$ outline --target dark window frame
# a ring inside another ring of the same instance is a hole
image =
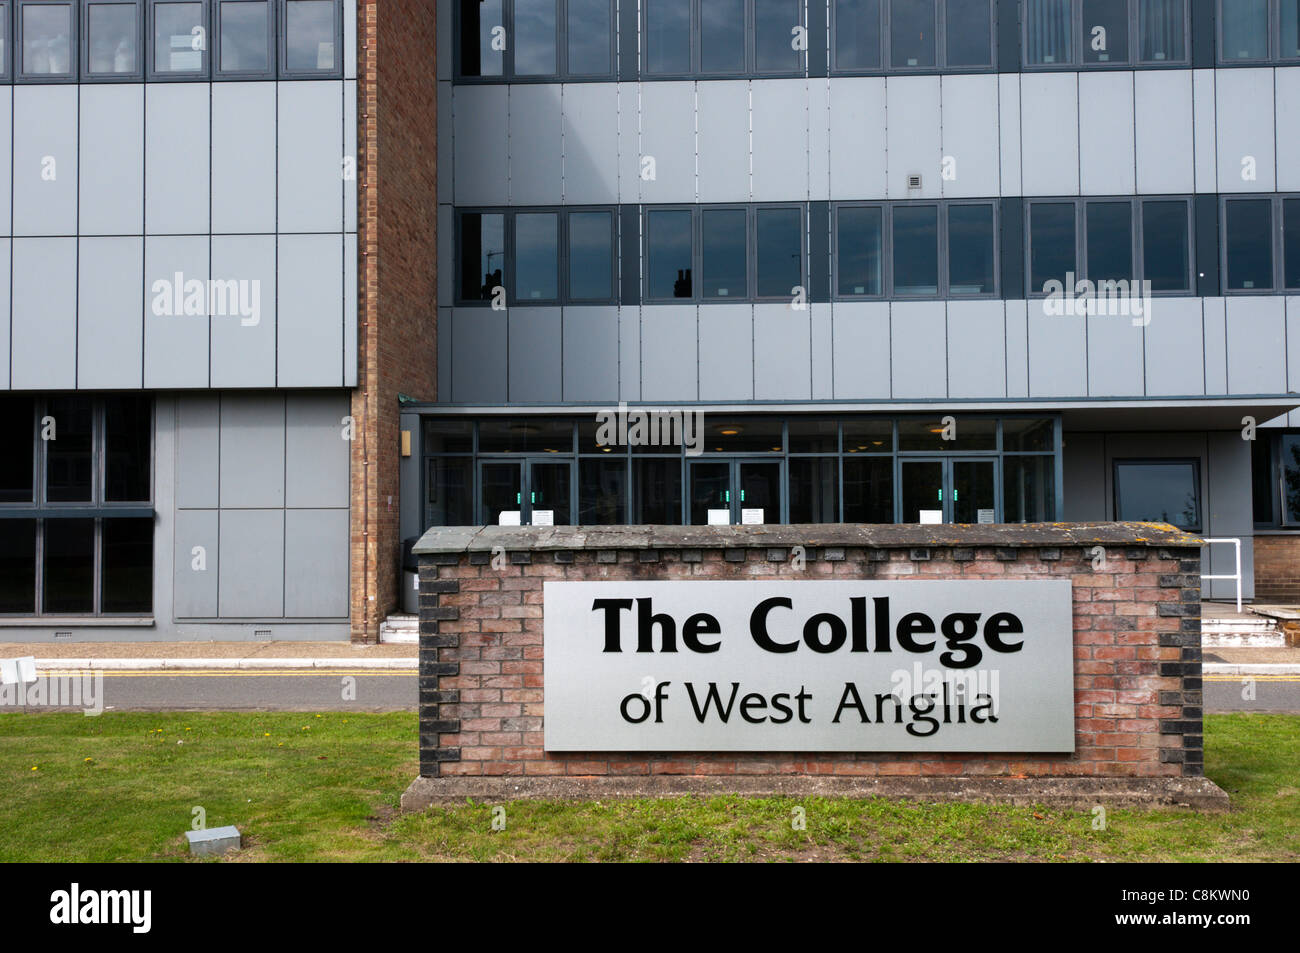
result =
[[[464,72],[462,59],[463,25],[460,0],[453,0],[452,7],[453,76],[456,84],[483,85],[576,82],[617,82],[619,62],[617,6],[613,0],[608,0],[610,12],[610,69],[608,73],[570,73],[568,61],[569,57],[568,0],[556,0],[556,72],[552,74],[534,74],[516,75],[514,68],[514,0],[502,0],[502,25],[505,29],[506,47],[502,54],[502,71],[500,75],[471,75]]]
[[[1196,457],[1116,457],[1111,460],[1112,494],[1112,511],[1116,520],[1121,520],[1121,493],[1120,470],[1125,465],[1143,466],[1164,465],[1174,466],[1191,464],[1196,514],[1196,524],[1179,528],[1187,532],[1198,533],[1202,531],[1205,520],[1204,509],[1203,482],[1201,478],[1201,460]]]
[[[1071,0],[1070,24],[1072,32],[1069,60],[1065,62],[1043,63],[1032,63],[1029,59],[1030,44],[1029,40],[1030,28],[1027,0],[1020,0],[1020,38],[1022,61],[1021,70],[1027,72],[1080,71],[1185,68],[1192,64],[1191,0],[1182,0],[1183,26],[1183,55],[1180,59],[1148,60],[1140,58],[1141,40],[1139,16],[1139,0],[1127,0],[1127,35],[1129,55],[1123,60],[1100,62],[1086,62],[1083,53],[1090,40],[1083,21],[1083,0]]]
[[[1285,287],[1285,250],[1283,220],[1284,210],[1283,201],[1288,198],[1300,198],[1300,193],[1266,193],[1244,192],[1221,196],[1219,203],[1219,261],[1222,277],[1221,294],[1225,296],[1280,295],[1295,294],[1296,288]],[[1229,284],[1228,259],[1228,230],[1227,213],[1230,202],[1263,201],[1268,202],[1270,246],[1272,254],[1272,266],[1271,285],[1267,288],[1231,288]]]
[[[280,42],[278,0],[268,0],[267,5],[267,56],[268,68],[263,70],[226,70],[221,68],[222,45],[221,34],[221,12],[223,5],[232,0],[214,0],[212,19],[212,69],[214,81],[232,81],[267,80],[276,78]]]
[[[1215,0],[1215,43],[1216,67],[1248,67],[1275,64],[1281,65],[1292,64],[1300,59],[1300,55],[1283,55],[1281,51],[1281,5],[1278,0],[1267,0],[1266,50],[1263,57],[1255,58],[1228,58],[1224,56],[1224,36],[1223,25],[1226,19],[1223,8],[1223,0]]]
[[[212,66],[212,0],[148,0],[146,27],[146,62],[145,77],[147,82],[207,82],[211,80]],[[201,25],[204,31],[204,46],[202,50],[202,68],[192,72],[160,71],[156,69],[156,20],[158,6],[176,2],[199,3],[202,7]]]
[[[82,0],[14,0],[13,18],[10,24],[12,57],[11,73],[14,83],[28,85],[73,84],[80,82],[82,18]],[[26,73],[23,68],[23,17],[25,9],[43,6],[64,6],[69,8],[69,66],[67,72],[58,74]]]
[[[16,20],[10,0],[0,0],[0,24],[3,28],[4,34],[0,41],[0,83],[8,84],[12,82],[14,55],[16,48],[13,36]]]
[[[105,83],[124,82],[138,83],[144,80],[146,40],[144,34],[145,6],[142,0],[81,0],[81,20],[80,39],[81,75],[83,82]],[[136,67],[132,72],[116,73],[92,72],[90,54],[91,37],[90,22],[90,7],[103,4],[114,6],[130,6],[135,9]]]
[[[934,46],[936,59],[933,65],[910,67],[896,67],[891,65],[892,50],[891,37],[891,0],[879,0],[880,18],[879,68],[842,67],[836,63],[835,23],[836,15],[834,2],[829,5],[830,41],[828,53],[829,71],[832,76],[922,75],[940,73],[951,74],[997,73],[997,48],[998,4],[993,0],[989,0],[989,64],[976,66],[950,66],[947,62],[947,0],[930,0],[935,14]]]
[[[638,17],[638,50],[640,65],[638,81],[654,81],[712,78],[723,79],[788,78],[807,76],[808,50],[815,40],[808,32],[807,6],[803,3],[795,4],[800,19],[792,26],[802,26],[805,31],[805,49],[799,51],[799,66],[791,70],[758,70],[756,47],[757,33],[754,0],[744,0],[745,20],[743,27],[745,51],[745,63],[743,69],[732,71],[705,71],[702,67],[703,42],[700,0],[690,0],[690,63],[687,72],[651,72],[645,65],[648,61],[649,13],[648,4],[643,0]]]
[[[277,8],[272,15],[272,27],[279,26],[274,32],[276,51],[272,73],[278,65],[278,78],[287,80],[300,79],[341,79],[344,74],[345,44],[342,0],[329,0],[333,3],[334,51],[334,65],[333,69],[291,70],[288,64],[288,6],[293,0],[275,0]]]

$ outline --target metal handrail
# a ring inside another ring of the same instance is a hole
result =
[[[1241,614],[1242,608],[1241,542],[1240,538],[1207,538],[1202,541],[1207,545],[1217,543],[1233,543],[1235,553],[1235,573],[1230,575],[1224,574],[1217,575],[1201,574],[1201,580],[1236,580],[1236,611]]]

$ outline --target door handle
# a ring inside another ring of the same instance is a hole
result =
[[[530,492],[530,503],[537,503],[536,496],[536,492]]]
[[[742,488],[741,492],[740,501],[743,503],[745,500],[745,492]]]
[[[958,499],[958,493],[957,489],[954,489],[952,496],[953,502],[956,502]]]
[[[730,497],[729,490],[724,490],[723,492],[724,500],[722,501],[729,503]]]
[[[516,505],[520,505],[521,503],[521,493],[516,493]]]
[[[938,493],[938,499],[941,503],[943,499],[943,490],[939,488]]]

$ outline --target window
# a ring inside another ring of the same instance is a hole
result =
[[[11,449],[0,469],[0,613],[15,615],[146,615],[152,612],[153,547],[152,468],[153,407],[148,395],[133,394],[99,398],[82,395],[41,398],[13,395],[1,399],[5,442]]]
[[[558,262],[559,256],[556,212],[542,213],[518,213],[514,215],[514,241],[515,257],[513,298],[520,303],[539,302],[555,302],[559,299],[558,278]]]
[[[883,255],[882,232],[883,210],[880,206],[868,207],[841,206],[836,211],[835,256],[834,261],[837,277],[836,285],[838,296],[845,297],[878,296],[883,294],[882,269]]]
[[[905,205],[892,208],[893,292],[897,296],[934,295],[938,293],[938,207],[933,205]]]
[[[1024,9],[1026,24],[1025,58],[1027,64],[1035,65],[1069,64],[1073,59],[1071,0],[1025,0]]]
[[[86,38],[86,58],[83,64],[83,75],[100,79],[138,79],[141,74],[141,59],[139,55],[140,21],[139,4],[134,0],[127,2],[101,2],[97,0],[84,5],[84,26]]]
[[[271,40],[273,35],[272,8],[269,0],[219,0],[217,7],[217,56],[218,72],[222,74],[265,75],[272,73],[274,68]]]
[[[613,11],[609,0],[567,0],[567,74],[573,76],[600,76],[613,74]]]
[[[614,0],[459,0],[456,27],[459,33],[457,70],[459,78],[501,78],[550,81],[569,76],[589,78],[614,76]]]
[[[1094,283],[1105,280],[1128,280],[1134,278],[1132,240],[1132,211],[1130,201],[1117,202],[1086,202],[1086,277]]]
[[[1278,0],[1280,25],[1278,57],[1282,59],[1295,59],[1300,58],[1300,0]]]
[[[692,37],[690,5],[679,0],[645,0],[646,25],[644,30],[646,50],[646,72],[653,74],[688,74],[691,70],[691,47]]]
[[[1114,464],[1115,519],[1122,521],[1165,522],[1187,531],[1199,531],[1201,525],[1199,503],[1199,466],[1196,460],[1171,460],[1116,460]]]
[[[1269,0],[1221,0],[1220,33],[1220,57],[1224,62],[1266,60],[1269,56]]]
[[[993,217],[993,206],[989,204],[957,204],[948,206],[948,272],[949,294],[953,296],[991,294],[995,293],[995,245]]]
[[[0,2],[0,79],[7,79],[9,75],[9,35],[10,7],[8,2]]]
[[[643,5],[643,69],[650,76],[716,75],[721,76],[770,75],[798,75],[803,71],[804,49],[795,49],[795,28],[803,25],[803,4],[795,0],[647,0]]]
[[[172,0],[154,0],[151,7],[152,73],[167,78],[203,78],[207,71],[207,20],[204,2],[176,2]]]
[[[1192,290],[1190,280],[1189,231],[1189,205],[1186,201],[1143,200],[1142,205],[1142,247],[1143,277],[1151,282],[1152,292],[1187,292]]]
[[[693,297],[692,274],[693,264],[692,211],[688,209],[647,211],[646,216],[647,284],[646,292],[648,298],[665,299],[682,298],[689,299]]]
[[[753,0],[755,35],[755,72],[765,74],[795,74],[801,71],[801,51],[795,48],[794,37],[794,28],[802,24],[802,4],[795,0]]]
[[[518,76],[554,76],[558,73],[557,52],[557,0],[513,0],[513,29],[511,36],[513,40],[514,74]]]
[[[1172,62],[1186,61],[1185,0],[1139,0],[1137,7],[1138,13],[1139,61],[1146,63]]]
[[[746,235],[746,210],[742,208],[728,209],[709,208],[701,211],[701,285],[704,298],[745,298],[748,286]]]
[[[889,0],[890,32],[890,64],[893,69],[932,68],[935,64],[935,0]]]
[[[1289,289],[1300,288],[1300,198],[1286,198],[1282,200],[1283,214],[1284,282],[1284,286]]]
[[[946,65],[951,68],[991,67],[993,63],[992,50],[992,17],[990,5],[984,0],[944,0],[945,56]]]
[[[460,75],[468,77],[496,77],[504,75],[505,21],[503,10],[503,0],[461,0],[459,23],[460,35],[459,54]]]
[[[1066,283],[1068,274],[1076,271],[1076,237],[1075,203],[1034,202],[1029,205],[1029,293],[1033,295],[1046,293],[1046,283],[1053,280]]]
[[[1226,286],[1229,291],[1270,291],[1274,288],[1272,218],[1272,198],[1234,199],[1225,201],[1225,258]]]
[[[802,283],[802,256],[803,234],[801,210],[795,207],[757,208],[756,215],[756,234],[757,240],[756,257],[757,298],[792,298]]]
[[[459,242],[461,257],[459,297],[465,301],[491,301],[497,288],[504,288],[505,242],[505,216],[500,213],[481,213],[467,212],[461,214]]]
[[[1187,62],[1188,33],[1187,0],[1025,0],[1024,48],[1026,65],[1042,67],[1065,66],[1080,64],[1086,67],[1112,67],[1136,63],[1152,64]]]
[[[867,71],[878,71],[881,65],[882,31],[881,0],[833,0],[832,11],[832,66],[838,72]]]
[[[282,74],[314,75],[325,74],[341,74],[341,9],[335,0],[284,0]]]
[[[744,73],[746,63],[745,0],[700,0],[699,4],[701,61],[699,70],[704,73]]]
[[[1109,63],[1125,63],[1129,61],[1128,44],[1128,0],[1081,0],[1082,20],[1083,60],[1084,64]]]
[[[50,2],[46,0],[18,0],[18,36],[19,76],[26,79],[46,80],[75,78],[76,60],[72,54],[76,47],[75,31],[77,13],[71,2]]]
[[[568,216],[569,282],[569,300],[609,301],[614,299],[614,236],[613,215],[611,211],[569,211]]]
[[[883,63],[886,71],[913,71],[943,69],[991,69],[993,64],[993,16],[991,0],[832,0],[832,68],[836,73],[881,72]]]

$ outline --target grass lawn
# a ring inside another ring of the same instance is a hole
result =
[[[245,838],[236,860],[1110,860],[1294,861],[1300,858],[1300,715],[1219,715],[1206,718],[1207,774],[1231,795],[1233,811],[1206,816],[1180,811],[1109,811],[1104,830],[1094,830],[1091,812],[953,804],[929,805],[879,800],[714,797],[590,802],[517,802],[506,805],[505,830],[492,831],[493,805],[467,804],[411,816],[398,814],[398,797],[416,773],[415,714],[191,713],[109,713],[94,718],[75,713],[0,713],[0,861],[182,860],[187,857],[183,832],[191,827],[194,807],[204,808],[208,827],[237,824]],[[806,830],[791,829],[796,806],[806,812]]]

